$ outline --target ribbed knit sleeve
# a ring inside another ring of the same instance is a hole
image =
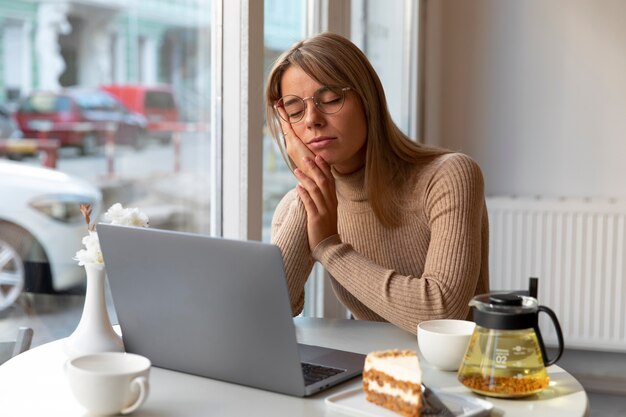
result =
[[[450,154],[439,158],[438,162],[422,173],[415,187],[408,192],[406,210],[402,215],[401,234],[391,235],[384,229],[376,228],[373,220],[357,211],[343,214],[342,220],[348,239],[335,235],[321,242],[313,252],[313,258],[320,262],[336,281],[336,292],[357,318],[373,320],[381,318],[415,334],[417,324],[422,320],[445,318],[466,319],[469,311],[468,303],[473,295],[489,288],[485,253],[487,246],[487,230],[483,179],[480,169],[472,159],[462,154]]]
[[[271,235],[272,243],[280,248],[282,255],[288,287],[288,291],[294,316],[300,314],[304,305],[304,286],[314,263],[308,244],[306,211],[295,190],[291,190],[279,203],[274,213],[272,222]]]

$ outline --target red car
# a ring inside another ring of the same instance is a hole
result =
[[[116,144],[127,144],[139,148],[144,145],[146,137],[146,119],[141,115],[130,111],[112,95],[100,90],[70,88],[57,93],[42,91],[33,93],[20,104],[15,116],[25,138],[54,138],[60,140],[62,146],[69,146],[78,147],[82,154],[90,154],[96,151],[97,146],[104,144],[110,131],[114,131],[114,139]]]
[[[170,87],[164,85],[160,86],[126,85],[104,85],[99,88],[111,94],[121,101],[124,105],[133,111],[144,116],[148,124],[147,128],[150,136],[157,138],[164,142],[171,140],[172,131],[176,129],[179,121],[179,114],[174,95]]]

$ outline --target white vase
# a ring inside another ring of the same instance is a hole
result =
[[[104,352],[124,352],[124,346],[121,338],[113,329],[108,315],[105,297],[105,282],[106,274],[103,266],[95,264],[85,264],[86,276],[86,293],[82,315],[79,324],[72,334],[66,339],[64,347],[65,352],[69,358],[91,353]]]

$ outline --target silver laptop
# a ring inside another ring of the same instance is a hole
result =
[[[280,250],[274,245],[258,242],[229,240],[179,232],[98,224],[97,228],[117,316],[121,327],[126,351],[140,354],[149,358],[155,366],[296,396],[307,396],[359,375],[364,365],[364,355],[297,343]]]

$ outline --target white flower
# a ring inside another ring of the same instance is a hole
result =
[[[106,220],[109,220],[112,224],[128,226],[148,227],[149,221],[147,216],[136,208],[123,208],[119,202],[111,206],[104,216]]]
[[[89,216],[91,212],[90,208],[86,206],[84,214],[88,225],[89,234],[82,238],[82,242],[85,248],[77,251],[75,258],[80,266],[91,264],[99,265],[101,268],[104,267],[104,262],[97,233],[91,225]],[[127,226],[148,227],[149,221],[148,216],[140,211],[136,208],[124,208],[120,203],[116,203],[106,212],[104,217],[113,224]]]
[[[89,234],[83,237],[82,242],[85,246],[86,249],[82,249],[77,251],[75,259],[81,267],[86,264],[104,265],[103,257],[101,251],[98,236],[96,232],[90,231],[89,230]]]

